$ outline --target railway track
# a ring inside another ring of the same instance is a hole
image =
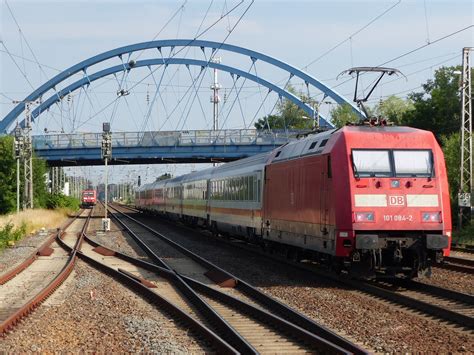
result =
[[[60,242],[66,249],[73,250],[74,246],[78,245],[77,255],[87,263],[118,280],[156,306],[188,328],[193,330],[195,335],[203,344],[203,348],[210,352],[229,353],[236,353],[235,349],[195,318],[195,312],[192,308],[191,303],[187,301],[178,288],[174,285],[172,273],[167,272],[156,266],[139,259],[135,259],[111,250],[94,242],[84,231],[78,236],[63,237]]]
[[[83,219],[77,216],[64,227],[64,231],[53,234],[28,258],[22,263],[0,277],[0,334],[4,334],[13,328],[19,321],[30,313],[58,288],[69,275],[73,268],[76,260],[76,253],[74,248],[70,253],[62,248],[59,241],[60,236],[66,234],[75,234],[87,227],[88,220],[88,216]],[[82,211],[80,216],[85,216],[88,212]]]
[[[372,282],[369,283],[378,288],[386,289],[393,293],[392,300],[400,301],[421,311],[425,311],[432,316],[440,317],[447,321],[455,323],[468,329],[474,330],[474,296],[463,293],[457,292],[443,288],[426,284],[412,280],[402,279],[387,281],[387,280]]]
[[[303,315],[270,297],[248,284],[167,238],[163,235],[120,211],[120,207],[114,206],[111,214],[146,252],[157,265],[168,272],[176,275],[191,289],[249,345],[248,349],[243,348],[237,349],[241,352],[257,352],[261,353],[276,352],[334,352],[367,353],[363,349],[341,337]],[[164,258],[157,255],[150,248],[153,243],[155,248],[163,250]],[[226,338],[229,342],[233,344],[235,340]]]
[[[464,246],[452,246],[451,249],[453,251],[455,251],[470,254],[474,254],[474,246],[470,245],[466,245]]]
[[[474,259],[470,259],[458,257],[454,257],[450,256],[451,257],[445,257],[443,263],[439,265],[435,266],[437,267],[453,271],[469,274],[474,274]]]
[[[344,277],[340,277],[322,270],[315,265],[311,264],[294,262],[284,258],[266,253],[255,247],[239,242],[237,243],[219,238],[223,243],[230,244],[234,247],[238,247],[252,253],[290,265],[300,270],[307,271],[313,276],[317,275],[323,278],[331,280],[337,284],[360,290],[364,293],[399,305],[406,308],[421,312],[428,316],[454,325],[462,328],[469,332],[474,331],[474,314],[472,301],[472,296],[436,287],[428,285],[423,286],[423,293],[420,285],[413,283],[411,285],[404,283],[404,288],[398,285],[398,289],[384,282],[379,283],[369,282],[363,282]],[[138,212],[136,209],[131,208],[128,210]]]

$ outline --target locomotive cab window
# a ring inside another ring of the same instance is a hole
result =
[[[389,151],[387,150],[352,150],[352,160],[354,172],[354,176],[359,177],[388,177],[392,175]]]
[[[399,177],[433,177],[433,158],[431,150],[394,150],[393,152],[395,172],[395,175]]]

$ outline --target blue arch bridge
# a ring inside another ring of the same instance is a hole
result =
[[[166,68],[173,65],[200,67],[201,72],[209,68],[229,73],[235,86],[239,80],[248,80],[267,88],[269,93],[276,93],[279,99],[286,99],[305,111],[308,117],[319,118],[318,126],[328,128],[332,127],[318,108],[306,102],[292,93],[287,85],[292,78],[296,78],[306,85],[307,91],[317,91],[322,98],[318,102],[328,99],[337,104],[347,104],[360,116],[364,116],[354,104],[316,78],[307,73],[271,56],[245,48],[229,44],[193,39],[171,39],[138,43],[110,50],[82,61],[61,72],[36,89],[13,108],[0,122],[0,133],[9,133],[13,130],[15,122],[19,122],[20,126],[26,125],[23,113],[29,102],[39,103],[30,114],[32,122],[55,105],[59,105],[68,95],[77,90],[89,88],[94,81],[121,73],[125,74],[137,68]],[[114,164],[139,163],[172,163],[230,161],[272,149],[287,142],[295,135],[287,132],[261,132],[245,129],[239,130],[112,133]],[[33,146],[38,156],[45,158],[50,165],[92,165],[101,163],[100,155],[101,133],[79,133],[37,136],[33,137]],[[288,79],[286,83],[271,82],[257,74],[256,65],[257,61],[288,73]],[[250,69],[245,70],[221,64],[212,60],[218,51],[241,56],[251,64]],[[177,57],[182,49],[193,47],[200,50],[205,60]],[[138,60],[142,51],[154,51],[157,58]],[[108,65],[109,60],[121,61],[119,65]],[[171,56],[166,57],[163,52],[167,47]],[[121,82],[116,93],[124,91]],[[134,53],[138,53],[137,60],[130,59]],[[79,74],[83,76],[74,82],[74,77]],[[158,93],[161,83],[161,79],[156,85]]]

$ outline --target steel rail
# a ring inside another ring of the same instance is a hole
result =
[[[472,260],[461,258],[449,257],[445,257],[443,263],[436,265],[437,268],[439,268],[466,274],[474,274],[474,260]]]
[[[474,296],[468,294],[455,291],[427,284],[412,280],[404,279],[398,279],[394,281],[394,284],[404,287],[410,290],[420,291],[420,292],[435,296],[440,297],[447,300],[451,300],[472,306],[474,305]]]
[[[77,258],[76,251],[74,248],[71,252],[65,265],[61,270],[47,286],[4,320],[0,325],[0,334],[4,334],[11,329],[23,318],[32,312],[64,282],[70,274],[74,267]],[[63,233],[61,230],[56,233],[56,240],[60,246],[60,238]],[[88,218],[84,224],[83,229],[87,227],[90,217],[90,213]],[[77,216],[73,221],[79,217]],[[73,223],[71,222],[68,227]]]
[[[449,256],[451,257],[444,257],[444,260],[448,262],[451,262],[463,265],[474,267],[474,259],[469,259],[457,257],[453,257]]]
[[[267,307],[298,328],[305,330],[325,341],[336,345],[346,351],[358,354],[366,354],[367,352],[353,343],[345,339],[323,326],[315,322],[311,319],[269,296],[242,280],[187,249],[146,225],[130,216],[109,205],[110,208],[144,228],[157,237],[166,242],[181,252],[209,270],[220,273],[231,279],[236,281],[236,288],[248,297]],[[187,281],[195,287],[203,288],[199,283],[191,282],[189,277],[181,276],[186,281]],[[125,229],[131,230],[128,226],[113,214],[111,214]],[[135,235],[134,239],[137,237],[133,231],[129,231],[130,235]]]
[[[463,247],[452,246],[451,249],[452,251],[456,251],[470,254],[474,254],[474,246],[467,246],[467,245]]]

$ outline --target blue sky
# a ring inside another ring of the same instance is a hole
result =
[[[226,42],[269,54],[301,69],[342,41],[340,46],[307,68],[307,72],[333,87],[342,82],[334,80],[340,72],[352,66],[372,66],[380,64],[462,28],[473,24],[473,1],[456,0],[442,1],[433,0],[325,1],[256,1]],[[25,1],[9,0],[8,4],[40,63],[58,69],[64,69],[93,55],[124,45],[151,40],[184,1]],[[12,54],[32,58],[5,3],[1,0],[0,6],[1,38],[5,46],[0,46],[0,118],[14,108],[11,99],[21,99],[58,71],[43,67],[44,73],[35,64],[15,56],[17,63],[27,75],[30,85],[5,51],[5,47]],[[474,45],[472,28],[386,65],[401,69],[408,79],[384,84],[374,92],[374,100],[395,94],[402,97],[412,91],[419,91],[422,84],[432,77],[435,69],[442,65],[460,65],[462,47]],[[194,37],[209,7],[203,27],[215,21],[225,9],[236,5],[240,1],[232,0],[225,1],[189,0],[157,39]],[[209,101],[211,77],[209,74],[202,83],[202,109],[197,105],[189,111],[196,119],[185,123],[188,129],[206,129],[209,125],[209,119],[203,116],[213,111]],[[220,42],[226,37],[229,25],[233,25],[250,2],[246,1],[227,17],[201,38]],[[181,70],[173,77],[174,93],[162,93],[165,103],[171,106],[183,92],[189,76],[185,70]],[[249,122],[255,112],[262,94],[254,85],[248,84],[244,105],[249,111],[244,114]],[[140,128],[141,124],[132,125],[125,108],[121,106],[114,122],[115,130],[132,130]],[[154,92],[149,83],[135,96],[132,111],[146,115],[145,99],[147,91]],[[146,129],[173,128],[159,112],[162,108],[158,108]],[[258,67],[267,80],[285,81],[285,74],[270,68]],[[60,129],[56,114],[56,119],[46,117],[38,122],[36,129],[41,132],[46,126],[51,130]],[[222,52],[223,64],[248,67],[247,58],[237,58]],[[73,128],[82,131],[99,131],[101,122],[99,118]],[[107,102],[115,90],[112,85],[102,92],[97,88],[97,105]],[[229,128],[239,128],[243,123],[238,113],[230,112]],[[352,97],[353,81],[335,89],[340,93]],[[348,40],[349,37],[392,6],[391,10]],[[233,85],[228,76],[220,74],[223,86],[229,88]],[[272,110],[273,103],[267,102],[261,112],[267,114]],[[84,108],[81,114],[90,116],[93,109]],[[66,130],[74,130],[69,121]]]

